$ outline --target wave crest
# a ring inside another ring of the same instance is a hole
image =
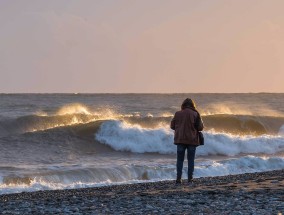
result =
[[[116,121],[112,120],[114,121],[109,121],[102,124],[99,130],[96,135],[96,139],[101,142],[110,146],[116,150],[121,151],[129,151],[137,153],[153,152],[157,152],[163,154],[168,154],[168,152],[172,151],[172,144],[168,144],[172,141],[172,133],[167,129],[163,127],[157,128],[156,129],[144,128],[138,125],[131,125],[125,122],[120,121]]]
[[[174,133],[169,128],[161,127],[151,129],[149,128],[143,128],[137,125],[130,125],[122,121],[116,121],[108,121],[103,123],[95,136],[96,140],[111,147],[116,150],[121,151],[128,151],[136,153],[146,153],[150,152],[164,154],[173,154],[176,152],[176,148],[173,143],[173,139]],[[206,145],[198,148],[197,155],[221,155],[232,156],[245,153],[256,154],[260,153],[271,154],[284,151],[284,139],[279,136],[261,135],[263,136],[240,136],[218,133],[208,132],[204,132],[205,140]]]

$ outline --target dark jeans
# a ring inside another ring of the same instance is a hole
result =
[[[185,150],[187,150],[188,169],[188,178],[189,180],[192,179],[193,174],[194,170],[194,163],[196,147],[195,146],[185,145],[179,144],[181,145],[177,145],[177,162],[176,166],[177,170],[177,179],[181,179],[182,175],[183,163],[184,162]]]

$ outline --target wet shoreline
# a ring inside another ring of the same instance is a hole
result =
[[[90,188],[63,190],[55,190],[31,192],[24,192],[16,194],[10,194],[0,195],[0,213],[3,214],[273,214],[284,213],[284,170],[277,170],[273,171],[214,177],[207,177],[195,179],[193,183],[189,184],[185,181],[180,185],[175,185],[174,181],[165,181],[145,183],[120,185]]]

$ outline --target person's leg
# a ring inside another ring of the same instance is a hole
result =
[[[176,182],[179,183],[181,182],[182,174],[183,165],[185,152],[186,148],[186,146],[182,145],[177,145],[177,161],[176,165],[177,173],[177,178]]]
[[[187,147],[187,151],[188,167],[188,179],[189,183],[191,181],[193,177],[194,167],[194,163],[196,148],[195,146],[189,146]]]

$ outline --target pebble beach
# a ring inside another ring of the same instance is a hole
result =
[[[274,171],[214,177],[207,177],[194,179],[192,184],[184,180],[181,185],[176,185],[174,181],[164,181],[133,184],[117,185],[101,187],[63,190],[55,190],[31,192],[25,192],[14,194],[0,195],[0,213],[3,214],[102,214],[207,214],[231,214],[235,215],[248,214],[284,214],[284,170],[276,170]]]

